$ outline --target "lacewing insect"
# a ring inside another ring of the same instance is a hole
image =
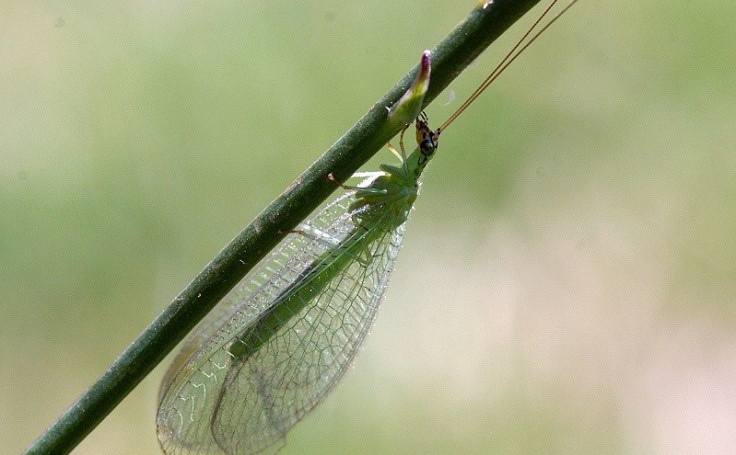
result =
[[[558,18],[574,4],[575,0],[531,35],[558,0],[554,0],[489,76],[441,127],[432,131],[421,108],[430,79],[431,65],[429,50],[422,55],[419,73],[411,88],[388,110],[389,119],[407,126],[415,120],[417,148],[407,156],[404,147],[402,130],[399,151],[389,148],[400,160],[399,166],[385,165],[357,187],[349,189],[290,234],[271,256],[250,273],[220,304],[220,308],[192,334],[170,367],[161,385],[157,427],[160,444],[165,454],[249,454],[274,453],[284,446],[287,432],[326,397],[344,375],[373,322],[400,248],[408,215],[419,193],[419,177],[437,150],[439,136],[508,66],[524,50]]]

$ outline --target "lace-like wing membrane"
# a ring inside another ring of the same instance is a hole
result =
[[[166,454],[229,454],[274,453],[282,447],[286,432],[329,393],[346,371],[373,321],[397,255],[404,231],[404,224],[395,230],[375,225],[370,229],[384,229],[342,272],[333,277],[323,292],[309,302],[261,348],[243,359],[234,359],[228,351],[229,345],[252,326],[259,315],[269,307],[285,287],[302,276],[313,261],[336,245],[355,227],[348,208],[353,199],[353,193],[349,192],[333,202],[287,237],[274,254],[246,277],[221,303],[216,313],[205,321],[187,343],[168,371],[161,390],[160,407],[157,420],[160,443]]]

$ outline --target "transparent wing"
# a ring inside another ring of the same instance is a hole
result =
[[[392,229],[389,222],[368,227],[380,231],[342,272],[333,277],[325,290],[310,302],[254,354],[235,360],[227,350],[230,343],[251,327],[261,313],[267,309],[286,286],[300,278],[314,260],[341,242],[355,227],[348,209],[353,199],[351,191],[326,207],[287,238],[272,256],[246,277],[223,301],[219,310],[203,324],[189,340],[168,371],[162,385],[157,425],[161,446],[166,454],[233,454],[274,453],[281,448],[286,432],[329,393],[346,371],[373,321],[396,258],[405,226]]]

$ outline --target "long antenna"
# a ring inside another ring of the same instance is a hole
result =
[[[550,4],[539,17],[519,40],[516,44],[482,83],[469,97],[440,127],[437,131],[439,133],[444,131],[472,102],[476,100],[489,85],[494,82],[503,71],[558,19],[574,5],[579,0],[573,0],[543,26],[535,34],[531,35],[534,30],[555,5],[558,0],[553,0]]]

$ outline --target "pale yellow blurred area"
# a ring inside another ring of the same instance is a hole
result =
[[[335,392],[289,435],[284,453],[509,454],[727,454],[736,453],[736,79],[735,4],[710,2],[682,5],[652,1],[628,2],[582,0],[441,136],[439,153],[428,170],[383,307],[355,365]],[[0,453],[19,453],[48,427],[108,366],[220,248],[349,127],[476,4],[437,0],[377,2],[5,2],[0,12]],[[155,433],[156,396],[166,365],[161,365],[74,451],[79,454],[159,454]],[[450,87],[427,111],[432,125],[439,125],[470,93],[524,29],[520,23]],[[383,152],[370,169],[394,156]]]

